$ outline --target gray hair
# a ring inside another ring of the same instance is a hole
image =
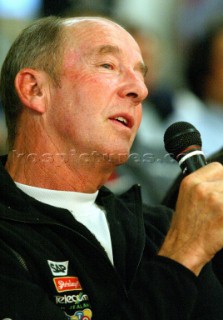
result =
[[[6,121],[8,129],[8,139],[9,147],[12,147],[14,142],[17,130],[18,120],[23,107],[16,92],[14,84],[16,75],[22,68],[30,68],[42,70],[48,73],[55,84],[59,84],[59,75],[60,61],[62,60],[63,48],[63,43],[65,37],[62,36],[64,28],[63,23],[63,19],[51,16],[51,17],[44,18],[37,20],[31,25],[24,29],[14,42],[11,47],[6,57],[1,70],[0,87],[0,92],[2,103],[5,113]]]

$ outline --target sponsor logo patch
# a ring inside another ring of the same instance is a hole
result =
[[[56,302],[56,304],[60,304],[64,305],[65,304],[79,304],[83,302],[88,301],[89,299],[87,295],[88,294],[83,294],[83,292],[78,293],[80,294],[67,295],[59,296],[55,296]]]
[[[60,262],[50,261],[52,260],[47,260],[49,266],[53,275],[56,276],[66,276],[68,273],[68,265],[69,261]]]
[[[82,290],[82,288],[80,284],[79,279],[76,277],[57,277],[53,279],[55,286],[58,292],[63,292],[77,290]]]

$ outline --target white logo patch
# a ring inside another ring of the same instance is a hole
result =
[[[52,260],[47,260],[49,266],[53,275],[56,276],[66,276],[68,273],[68,265],[69,261],[60,262],[50,261]]]

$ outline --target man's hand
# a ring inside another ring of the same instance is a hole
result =
[[[167,257],[176,261],[188,268],[197,275],[206,263],[212,259],[216,252],[223,248],[223,166],[219,163],[211,163],[184,178],[181,185],[177,202],[176,209],[170,229],[162,246],[158,254]]]

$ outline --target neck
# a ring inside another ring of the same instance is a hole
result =
[[[69,152],[58,152],[58,149],[50,147],[42,142],[31,147],[25,143],[16,142],[13,150],[9,152],[6,168],[14,181],[32,186],[56,190],[73,191],[87,193],[92,193],[99,189],[107,180],[113,171],[115,166],[108,160],[107,161],[98,155],[94,154],[87,156],[77,154],[73,149]]]

